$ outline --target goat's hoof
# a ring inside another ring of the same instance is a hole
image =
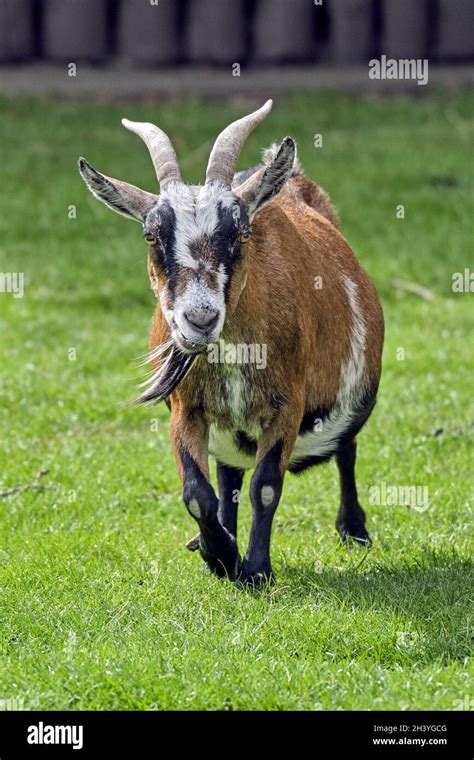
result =
[[[237,558],[236,562],[232,563],[227,562],[219,558],[206,556],[205,561],[205,566],[208,570],[210,572],[221,578],[227,578],[232,581],[235,581],[239,573],[238,569],[240,562],[240,557]]]
[[[200,533],[198,533],[186,543],[186,547],[189,551],[194,552],[200,549]]]
[[[247,566],[246,565],[245,559],[241,567],[240,573],[237,579],[236,584],[240,587],[250,590],[258,590],[265,586],[274,582],[275,578],[271,567],[253,569]]]
[[[343,523],[337,527],[341,540],[346,543],[352,541],[362,546],[369,547],[373,544],[372,543],[368,532],[363,524],[356,524],[352,525]]]
[[[213,547],[212,549],[207,547],[204,542],[201,534],[199,537],[199,550],[201,555],[210,571],[219,577],[224,578],[226,577],[233,582],[238,577],[241,563],[241,559],[235,538],[226,531],[228,541],[222,543],[217,550]]]

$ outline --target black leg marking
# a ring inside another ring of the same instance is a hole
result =
[[[364,544],[370,544],[370,538],[365,526],[365,513],[359,503],[355,479],[355,467],[357,446],[356,441],[352,440],[336,454],[336,458],[339,471],[341,494],[340,506],[336,521],[336,527],[343,541],[352,537],[358,542]]]
[[[280,462],[283,445],[283,441],[278,441],[255,468],[250,487],[250,494],[252,505],[252,522],[249,547],[243,562],[239,579],[240,583],[255,587],[262,585],[266,581],[272,579],[273,575],[270,558],[270,543],[273,518],[280,499],[283,485],[283,478],[280,473]]]
[[[233,580],[237,577],[240,563],[240,559],[235,538],[218,522],[218,508],[219,504],[216,494],[196,463],[187,450],[183,450],[180,454],[184,472],[183,501],[192,517],[196,520],[200,528],[199,545],[191,548],[199,548],[201,555],[211,570],[221,577],[226,576]],[[197,542],[197,537],[192,541]]]
[[[219,497],[218,520],[235,538],[237,535],[237,518],[240,496],[244,474],[244,470],[228,466],[217,462],[217,473]]]

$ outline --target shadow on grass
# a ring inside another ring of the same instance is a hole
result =
[[[397,566],[384,565],[378,562],[371,568],[366,562],[357,567],[337,569],[324,569],[319,573],[314,564],[297,567],[282,566],[278,575],[279,581],[285,588],[285,594],[297,598],[317,597],[333,605],[350,610],[354,607],[361,612],[382,613],[392,621],[396,615],[408,631],[421,631],[426,639],[425,656],[429,653],[429,660],[435,657],[463,659],[470,654],[472,643],[472,619],[473,611],[472,590],[474,586],[474,564],[471,559],[437,550],[412,560],[404,560]]]

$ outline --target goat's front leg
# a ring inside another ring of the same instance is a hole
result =
[[[218,521],[218,499],[209,481],[208,458],[208,427],[201,413],[197,410],[183,410],[180,406],[172,409],[170,432],[178,468],[183,484],[183,500],[190,514],[198,523],[200,530],[198,549],[211,570],[221,577],[226,576],[233,580],[238,576],[240,561],[236,540]]]
[[[264,434],[259,443],[257,454],[257,465],[251,480],[250,495],[252,506],[252,522],[248,549],[241,567],[238,583],[258,587],[274,578],[270,558],[270,547],[272,523],[281,496],[285,471],[297,436],[297,429],[293,420],[287,420],[288,425],[280,424],[268,434]]]
[[[231,535],[237,538],[237,516],[241,490],[244,473],[242,469],[236,468],[217,462],[217,474],[219,498],[218,518],[221,525],[228,530]],[[198,534],[187,542],[186,547],[191,551],[197,551],[200,547],[200,534]]]

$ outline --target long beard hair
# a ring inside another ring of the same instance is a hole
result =
[[[166,399],[178,386],[193,366],[198,354],[189,355],[183,352],[170,338],[151,351],[147,356],[144,363],[153,362],[157,359],[161,360],[159,366],[146,381],[139,386],[144,389],[135,402],[136,404],[152,402],[157,403]]]

